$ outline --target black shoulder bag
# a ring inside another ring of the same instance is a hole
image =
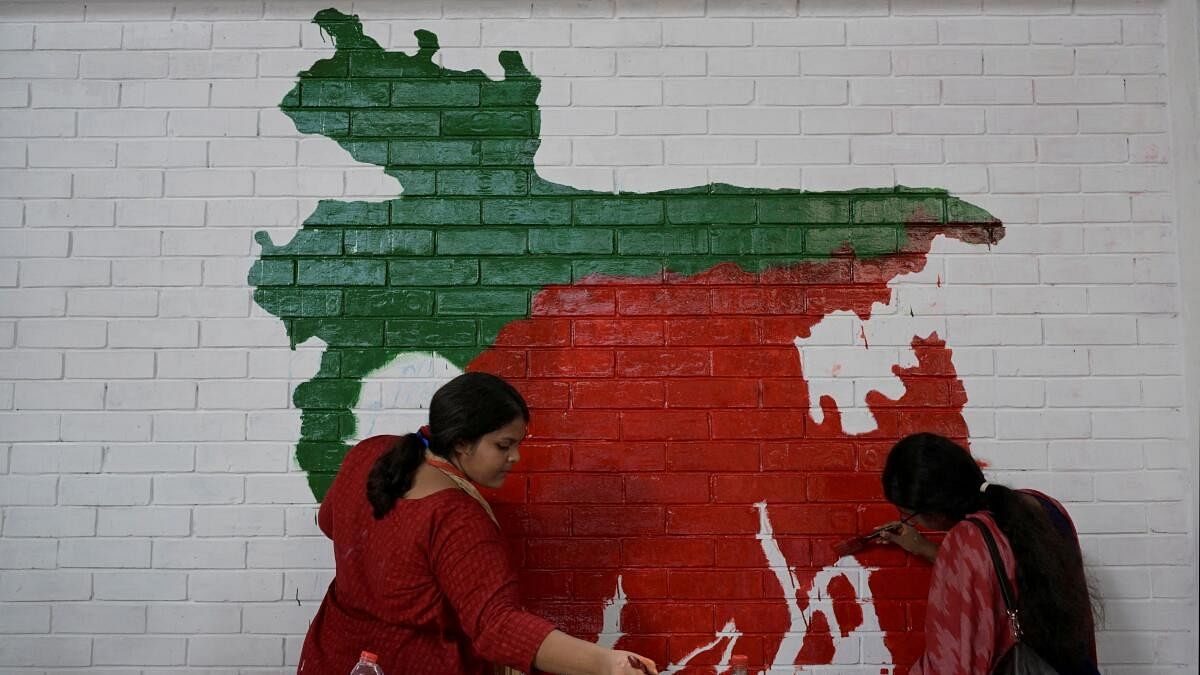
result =
[[[1030,646],[1022,642],[1022,633],[1019,620],[1019,612],[1013,600],[1013,594],[994,538],[988,527],[978,519],[967,518],[979,528],[989,549],[999,583],[1012,634],[1016,643],[1000,660],[992,671],[992,675],[1059,675],[1058,671],[1037,654]]]

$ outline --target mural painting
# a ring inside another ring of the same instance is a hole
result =
[[[921,271],[936,237],[955,238],[984,254],[1004,236],[998,219],[940,189],[903,187],[820,192],[713,184],[656,192],[601,193],[550,182],[537,174],[540,81],[515,51],[499,53],[504,79],[439,66],[437,35],[419,30],[417,53],[388,52],[365,33],[356,17],[325,9],[313,19],[331,36],[337,52],[304,70],[280,107],[302,133],[329,136],[361,162],[379,165],[404,187],[401,196],[382,202],[322,201],[288,244],[258,233],[262,254],[249,273],[257,304],[284,322],[294,346],[315,337],[326,345],[317,376],[296,388],[293,403],[303,412],[297,458],[319,500],[350,446],[365,436],[353,413],[366,379],[407,354],[433,353],[462,369],[491,371],[511,380],[531,403],[533,419],[517,473],[492,498],[511,544],[529,607],[572,633],[641,652],[676,673],[720,672],[734,652],[748,655],[757,670],[863,663],[866,672],[901,671],[919,655],[927,571],[895,551],[872,549],[839,559],[831,545],[893,515],[879,493],[880,462],[895,438],[923,429],[967,441],[966,396],[949,348],[937,333],[912,335],[913,366],[895,366],[901,394],[867,393],[870,424],[848,424],[833,397],[814,393],[805,377],[804,341],[829,317],[856,317],[860,325],[893,302],[892,280]],[[864,355],[872,347],[860,327]]]

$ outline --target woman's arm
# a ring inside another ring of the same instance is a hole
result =
[[[639,675],[640,671],[628,664],[629,653],[606,649],[555,630],[553,624],[521,609],[516,576],[510,565],[503,539],[494,524],[475,501],[463,493],[460,499],[447,500],[448,509],[435,529],[430,549],[431,562],[440,587],[452,606],[475,651],[490,661],[527,670],[531,666],[562,675]]]
[[[561,675],[638,675],[640,671],[630,665],[628,659],[631,655],[645,664],[650,673],[657,673],[654,664],[648,660],[629,652],[605,649],[593,643],[575,638],[560,631],[555,630],[548,635],[539,648],[534,659],[534,665],[537,669]]]
[[[914,526],[898,521],[883,525],[879,534],[880,541],[895,544],[909,552],[922,558],[929,562],[934,562],[937,556],[939,545],[924,537]]]
[[[1002,602],[991,556],[983,537],[975,526],[964,521],[950,530],[940,548],[932,571],[925,618],[925,652],[909,674],[967,675],[990,672],[995,657],[1004,652],[1011,643],[1007,624],[998,624],[997,616],[1003,617]],[[998,545],[1007,546],[998,539]]]

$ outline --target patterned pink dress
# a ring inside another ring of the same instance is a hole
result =
[[[925,652],[909,672],[913,675],[975,675],[989,673],[1014,644],[1005,607],[990,552],[981,532],[974,524],[964,520],[951,528],[943,540],[933,567],[925,619]],[[1058,531],[1078,546],[1077,534],[1068,514],[1059,502],[1033,489],[1020,492],[1037,498]],[[989,513],[977,512],[969,516],[985,523],[994,537],[1012,589],[1017,592],[1015,559],[1008,539],[999,529]],[[1090,663],[1080,665],[1079,672],[1095,673],[1096,651],[1093,639],[1090,650]],[[1085,583],[1082,568],[1078,572],[1078,583]]]

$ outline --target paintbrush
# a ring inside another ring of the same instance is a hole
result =
[[[895,531],[901,527],[900,523],[894,524],[877,528],[868,534],[856,536],[837,543],[832,546],[834,553],[840,557],[855,554],[863,550],[871,543],[879,538],[884,532]]]

